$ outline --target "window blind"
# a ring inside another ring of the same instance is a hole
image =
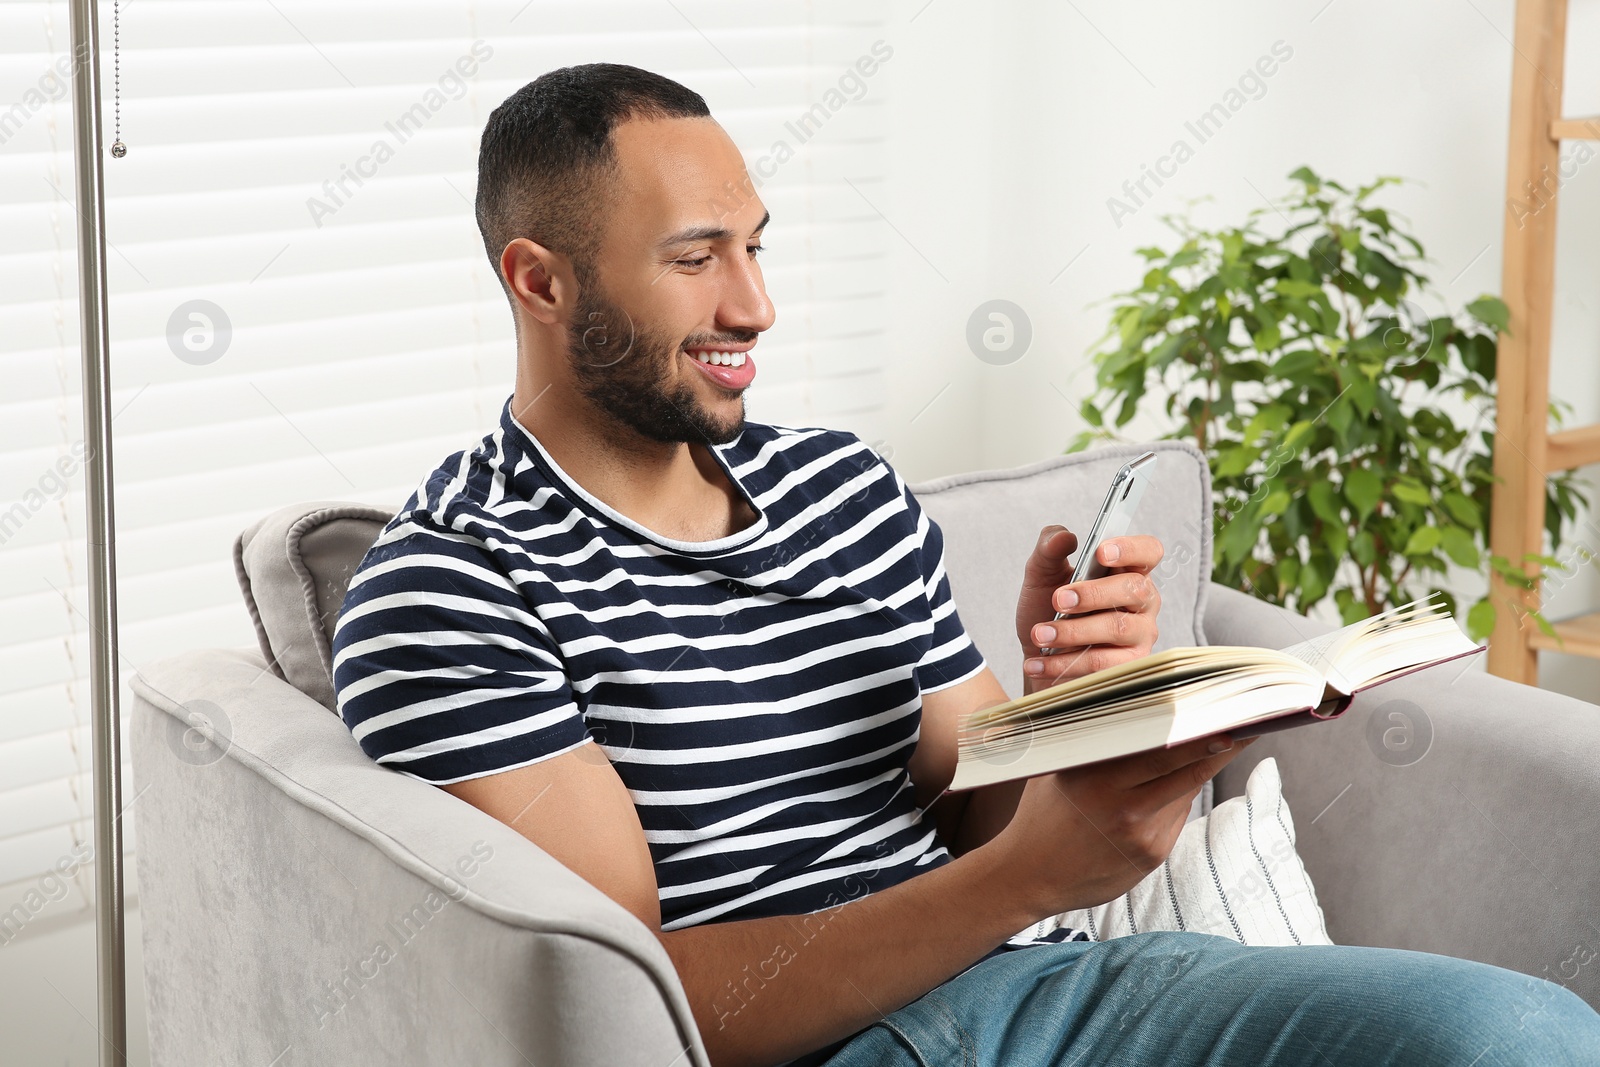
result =
[[[884,411],[884,272],[891,232],[881,218],[886,73],[893,61],[884,2],[677,0],[471,3],[260,0],[135,0],[121,13],[122,133],[128,156],[105,161],[123,687],[139,666],[190,649],[255,643],[230,565],[231,539],[254,518],[296,500],[343,499],[396,507],[432,465],[491,430],[513,382],[515,351],[510,314],[472,221],[477,141],[490,110],[518,87],[550,68],[591,61],[632,62],[699,90],[744,153],[772,218],[763,265],[778,313],[748,405],[752,419],[849,428],[870,439]],[[0,942],[39,919],[85,910],[91,886],[86,591],[68,9],[61,2],[0,0],[0,704]],[[112,132],[111,4],[101,4],[105,140]],[[136,848],[136,778],[125,768],[127,844]]]

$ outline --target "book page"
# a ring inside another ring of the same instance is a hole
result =
[[[1338,668],[1339,654],[1350,644],[1361,637],[1368,619],[1321,636],[1285,647],[1282,651],[1303,661],[1320,673],[1331,687],[1342,693],[1349,694],[1353,689],[1355,683]]]
[[[1000,724],[1038,721],[1046,717],[1059,718],[1079,712],[1092,713],[1094,708],[1133,694],[1169,690],[1200,677],[1230,673],[1283,669],[1304,670],[1301,662],[1278,651],[1248,646],[1202,646],[1173,648],[1052,686],[1034,693],[970,712],[964,721],[967,731],[981,731]],[[1304,671],[1310,677],[1316,672]]]
[[[1387,610],[1333,632],[1282,649],[1323,672],[1331,689],[1348,696],[1391,675],[1470,652],[1477,647],[1461,632],[1452,615],[1441,604],[1429,597]]]

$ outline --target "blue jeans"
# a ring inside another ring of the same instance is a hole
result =
[[[853,1037],[826,1061],[827,1067],[1044,1067],[1252,1065],[1323,1067],[1480,1067],[1600,1065],[1600,1015],[1562,985],[1497,967],[1416,951],[1343,946],[1249,947],[1209,934],[1161,931],[1136,934],[1103,942],[1070,942],[1011,950],[982,961]]]

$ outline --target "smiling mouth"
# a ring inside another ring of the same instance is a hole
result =
[[[732,350],[716,348],[685,349],[685,353],[698,370],[718,386],[727,391],[737,393],[743,391],[752,382],[756,372],[756,367],[748,349]]]

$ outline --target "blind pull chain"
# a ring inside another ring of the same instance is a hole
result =
[[[120,23],[119,0],[113,0],[113,31],[114,83],[114,140],[109,150],[114,158],[123,158],[128,151],[120,136]]]

